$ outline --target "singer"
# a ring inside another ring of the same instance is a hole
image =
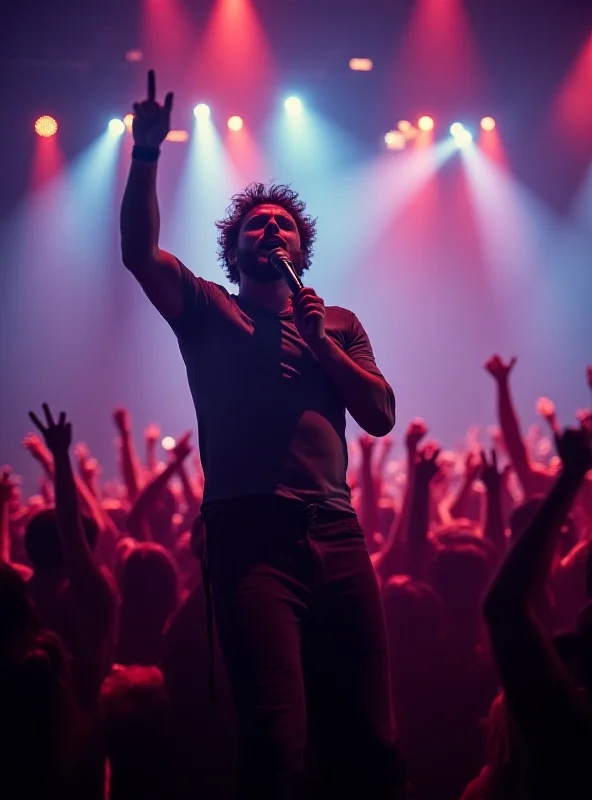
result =
[[[285,800],[305,797],[305,757],[309,744],[323,798],[403,798],[406,778],[398,757],[390,707],[386,636],[379,590],[347,484],[346,409],[365,431],[380,437],[395,426],[394,393],[376,366],[368,336],[353,312],[325,304],[312,288],[299,288],[301,276],[311,267],[316,225],[296,193],[286,186],[253,184],[234,197],[224,219],[219,222],[219,257],[236,294],[196,276],[176,258],[160,248],[156,180],[159,149],[170,128],[172,94],[162,106],[156,102],[154,73],[148,78],[148,100],[135,104],[133,159],[121,209],[122,260],[177,336],[196,410],[205,482],[203,513],[206,525],[207,557],[217,629],[244,738],[244,764],[240,797],[249,800]]]

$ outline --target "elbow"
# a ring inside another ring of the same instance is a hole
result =
[[[395,416],[394,409],[392,414],[377,414],[360,426],[371,436],[379,438],[387,436],[393,429],[395,424]]]

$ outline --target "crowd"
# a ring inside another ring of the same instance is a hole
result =
[[[498,427],[488,432],[471,429],[463,452],[443,452],[420,418],[406,429],[403,460],[391,458],[392,440],[363,436],[350,444],[349,484],[383,595],[391,655],[392,704],[412,800],[532,800],[592,797],[592,707],[592,411],[578,412],[578,427],[561,429],[551,401],[542,397],[536,406],[547,427],[522,432],[513,404],[510,377],[515,364],[495,356],[485,365],[497,395]],[[160,462],[160,431],[154,424],[145,431],[145,457],[136,454],[129,411],[115,410],[120,478],[102,483],[101,468],[83,443],[72,447],[71,423],[45,406],[43,418],[30,414],[38,433],[27,435],[24,446],[41,467],[39,494],[25,499],[8,466],[0,477],[0,771],[1,797],[107,798],[232,798],[241,754],[236,722],[218,647],[209,637],[202,571],[204,532],[200,514],[203,480],[198,454],[186,433]],[[592,366],[586,376],[592,391]]]

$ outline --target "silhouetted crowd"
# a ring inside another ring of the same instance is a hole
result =
[[[560,428],[552,401],[542,397],[536,406],[545,426],[522,432],[512,400],[510,377],[515,364],[493,357],[486,365],[497,395],[497,427],[488,431],[470,429],[464,448],[446,452],[428,438],[427,423],[417,418],[406,427],[403,459],[392,459],[392,440],[364,436],[351,443],[348,482],[383,595],[390,647],[392,706],[407,774],[409,800],[575,800],[592,796],[592,411],[578,411],[575,427]],[[103,482],[100,466],[84,444],[73,444],[70,421],[45,406],[23,444],[41,468],[39,494],[23,498],[18,478],[5,466],[0,479],[0,794],[2,798],[222,799],[234,797],[240,760],[237,725],[217,641],[209,636],[203,578],[204,527],[200,514],[204,475],[189,433],[163,450],[159,428],[152,424],[144,433],[145,454],[137,456],[129,411],[114,411],[120,471],[118,479]],[[586,377],[592,391],[592,367]],[[310,770],[314,785],[314,752]]]

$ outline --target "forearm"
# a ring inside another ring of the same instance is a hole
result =
[[[422,580],[425,572],[425,566],[427,542],[429,509],[429,484],[418,479],[414,483],[409,517],[407,551],[407,569],[413,580]]]
[[[484,538],[490,541],[498,555],[504,555],[506,545],[505,534],[505,528],[503,518],[501,493],[501,489],[488,489],[485,498],[485,516],[483,528],[484,532]]]
[[[81,560],[85,561],[92,557],[84,532],[79,502],[79,489],[72,469],[68,451],[54,455],[55,476],[54,480],[56,513],[66,564],[77,567]]]
[[[342,398],[347,409],[355,421],[368,433],[375,436],[386,436],[395,425],[395,398],[392,390],[386,382],[364,370],[345,354],[327,335],[314,349],[314,353],[332,380]]]
[[[130,512],[128,519],[128,530],[132,534],[141,527],[169,481],[174,473],[178,470],[178,462],[172,462],[158,475],[149,482],[139,494]]]
[[[132,269],[137,265],[141,265],[155,257],[158,249],[160,222],[156,188],[157,162],[149,163],[133,160],[131,166],[122,202],[120,218],[121,245],[122,257],[125,266]]]
[[[123,432],[120,437],[120,466],[123,480],[126,487],[129,502],[133,504],[138,497],[140,480],[139,479],[139,466],[132,438],[131,433],[127,432]]]
[[[544,583],[550,571],[554,553],[561,526],[578,491],[579,483],[569,474],[564,472],[559,478],[531,524],[510,550],[489,592],[486,605],[493,610],[501,606],[509,611],[527,606]]]
[[[11,549],[10,536],[10,525],[9,504],[8,500],[0,499],[0,563],[10,564],[10,553]]]
[[[448,508],[448,511],[451,519],[459,519],[466,515],[467,502],[473,485],[473,479],[465,477],[462,482]]]
[[[532,472],[526,447],[520,428],[518,417],[511,397],[508,379],[500,379],[497,384],[497,406],[499,422],[506,448],[511,460],[512,464],[526,494],[530,494],[530,480]]]
[[[365,535],[366,541],[371,552],[377,547],[374,543],[374,535],[378,530],[378,509],[374,478],[372,470],[371,457],[371,452],[363,452],[361,469],[360,473],[361,485],[360,522]]]
[[[414,476],[416,451],[414,449],[408,456],[407,479],[400,511],[393,523],[381,557],[379,567],[382,575],[385,580],[392,575],[403,573],[406,568],[405,557],[407,545],[408,527]]]

